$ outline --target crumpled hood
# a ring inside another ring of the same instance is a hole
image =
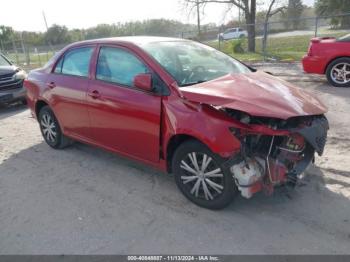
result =
[[[307,92],[285,81],[263,72],[258,71],[245,74],[231,74],[206,82],[186,87],[179,87],[180,91],[185,98],[191,101],[229,108],[239,110],[247,113],[253,116],[274,117],[274,118],[287,119],[294,116],[315,115],[323,114],[328,110],[319,100]]]

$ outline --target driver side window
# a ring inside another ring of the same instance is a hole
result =
[[[127,86],[133,87],[133,80],[136,75],[143,73],[148,73],[148,69],[136,56],[129,52],[125,50],[120,48],[110,47],[101,47],[99,54],[96,70],[96,79],[119,84]]]

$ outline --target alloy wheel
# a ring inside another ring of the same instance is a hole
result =
[[[187,154],[185,158],[181,161],[180,166],[182,171],[181,180],[185,187],[191,194],[197,198],[208,200],[212,200],[216,198],[222,194],[224,189],[224,177],[223,173],[221,169],[215,162],[211,157],[204,153],[192,152]]]
[[[350,82],[350,64],[348,63],[339,63],[335,65],[334,65],[332,69],[331,68],[331,73],[330,75],[333,81],[338,84],[346,84]]]
[[[53,143],[55,142],[57,138],[57,134],[56,125],[54,119],[49,114],[45,113],[46,114],[43,114],[40,122],[43,134],[47,141]]]

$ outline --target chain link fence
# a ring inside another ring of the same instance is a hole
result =
[[[257,23],[253,25],[255,28],[255,52],[248,52],[247,28],[252,24],[241,24],[237,23],[234,28],[239,28],[236,34],[230,32],[233,28],[221,27],[201,31],[199,35],[198,32],[183,32],[181,37],[199,41],[214,47],[241,60],[262,61],[262,60],[281,61],[299,61],[306,54],[309,44],[311,38],[316,37],[340,37],[350,33],[350,14],[339,14],[341,15],[329,16],[309,17],[276,21],[272,21],[267,23]]]
[[[350,13],[334,16],[310,17],[277,21],[273,21],[266,23],[259,23],[255,24],[255,52],[248,52],[247,27],[252,25],[246,24],[237,24],[235,28],[240,28],[240,30],[233,39],[224,40],[229,28],[224,27],[204,29],[198,35],[198,31],[184,32],[180,32],[173,36],[188,39],[199,41],[216,48],[226,53],[244,61],[299,61],[306,52],[311,38],[317,36],[324,37],[328,36],[337,37],[343,36],[350,33]],[[28,70],[42,66],[51,58],[53,54],[63,48],[67,43],[60,45],[51,45],[37,46],[29,44],[21,37],[18,39],[12,39],[12,41],[4,42],[0,40],[0,51],[16,64]]]
[[[25,39],[22,38],[18,39],[13,38],[12,41],[3,42],[2,40],[0,43],[0,52],[2,53],[14,63],[26,69],[31,69],[40,67],[44,65],[53,55],[56,52],[63,48],[66,44],[52,46],[52,45],[35,46],[30,44],[26,43]]]

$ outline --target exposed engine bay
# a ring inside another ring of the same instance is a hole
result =
[[[239,191],[243,197],[249,198],[259,191],[263,191],[268,194],[272,194],[275,186],[282,185],[288,185],[293,187],[296,183],[300,174],[304,171],[313,159],[315,151],[321,156],[325,146],[327,134],[329,127],[327,119],[323,115],[294,117],[286,120],[276,119],[264,117],[253,117],[245,113],[236,110],[228,109],[221,109],[231,117],[246,125],[261,125],[266,127],[272,131],[268,134],[250,132],[246,130],[232,128],[231,132],[241,141],[241,148],[240,152],[228,161],[227,165],[232,174]]]

